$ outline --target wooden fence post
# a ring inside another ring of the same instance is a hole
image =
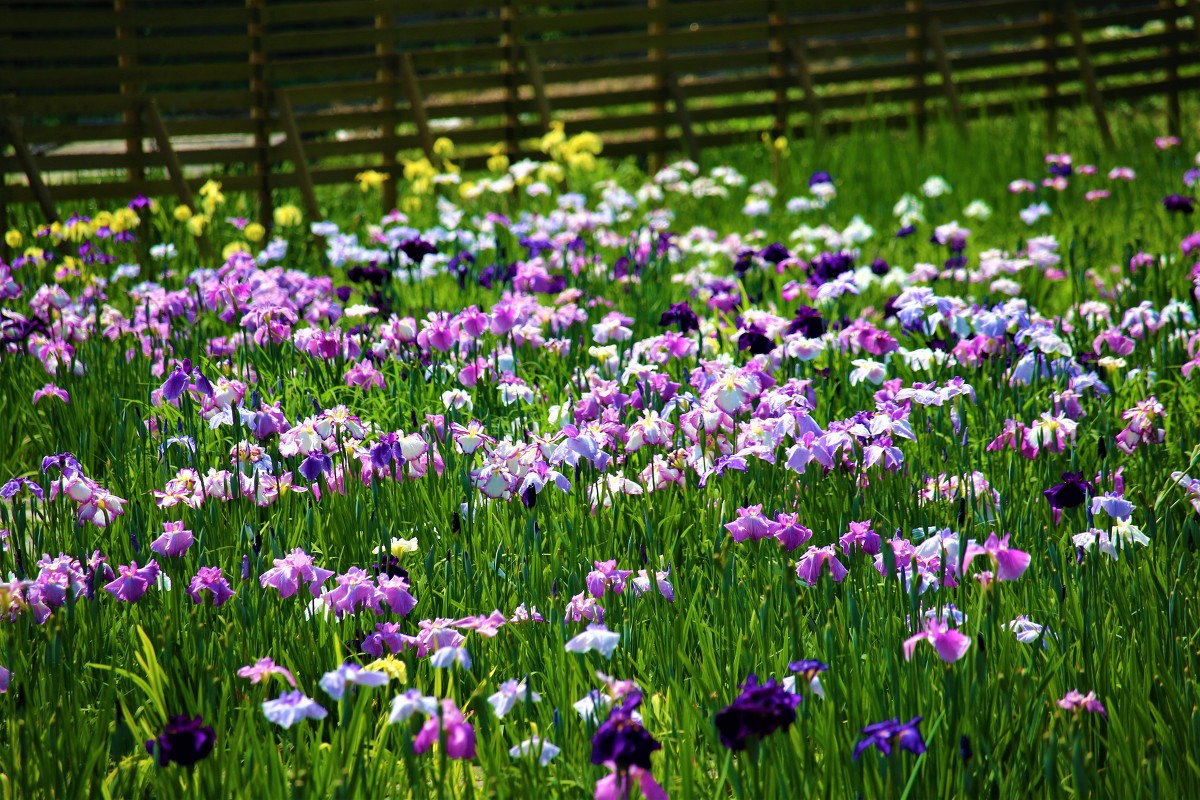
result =
[[[264,24],[263,20],[264,0],[246,0],[248,22],[247,29],[250,40],[249,62],[250,68],[250,89],[252,96],[251,118],[255,156],[254,173],[256,178],[258,201],[258,221],[269,231],[273,224],[273,218],[270,182],[270,161],[268,127],[267,91],[265,74],[266,54],[264,47]]]
[[[148,120],[150,129],[155,139],[157,149],[163,158],[167,169],[168,175],[182,203],[194,212],[196,207],[192,193],[186,181],[181,163],[175,150],[172,145],[164,122],[159,111],[155,98],[148,98],[143,105],[143,110]]]
[[[824,133],[821,118],[821,104],[816,93],[806,46],[801,39],[788,39],[787,47],[796,68],[797,74],[804,92],[804,97],[809,120],[809,133],[811,137],[819,140],[823,139]]]
[[[3,240],[2,236],[8,229],[8,210],[9,202],[8,195],[7,172],[5,168],[0,168],[0,259],[9,260],[9,256],[7,243]],[[2,148],[0,148],[0,155],[2,155]]]
[[[400,59],[401,77],[422,148],[427,158],[432,161],[435,156],[433,149],[434,142],[424,105],[422,95],[411,57],[408,53],[403,53]]]
[[[1092,109],[1105,146],[1111,148],[1113,144],[1113,138],[1104,107],[1103,97],[1100,93],[1077,12],[1073,0],[1067,0],[1065,4],[1064,15],[1088,99]]]
[[[379,65],[376,78],[380,91],[379,103],[382,117],[381,134],[382,166],[389,176],[382,189],[382,202],[385,212],[395,208],[397,201],[397,184],[400,178],[396,171],[398,146],[395,115],[397,95],[396,86],[396,53],[394,39],[390,36],[395,21],[391,13],[380,13],[374,18],[377,37],[375,50]],[[381,0],[381,5],[386,5],[388,0]]]
[[[661,37],[666,33],[666,24],[662,13],[666,7],[667,0],[648,0],[648,6],[651,16],[647,32],[652,38],[652,45],[648,51],[647,56],[652,72],[651,78],[654,94],[651,110],[655,120],[652,130],[652,138],[648,165],[651,173],[655,173],[663,167],[666,142],[666,127],[663,119],[666,109],[667,89],[664,71],[665,51],[661,44]]]
[[[56,207],[35,160],[25,140],[20,123],[15,116],[7,115],[3,118],[4,131],[13,149],[17,159],[27,177],[32,192],[47,222],[53,222],[59,219]]]
[[[925,55],[927,48],[926,40],[925,7],[924,0],[906,0],[906,10],[912,18],[906,28],[906,35],[910,42],[908,61],[916,65],[917,71],[912,80],[912,86],[915,96],[911,104],[911,113],[916,123],[919,140],[925,140],[927,129],[927,121],[925,101],[927,65]]]
[[[1040,38],[1040,45],[1045,52],[1043,64],[1043,102],[1046,108],[1047,147],[1053,148],[1056,146],[1059,97],[1058,87],[1060,82],[1057,58],[1059,23],[1053,2],[1038,15],[1043,32]]]
[[[533,90],[541,124],[544,130],[549,130],[552,122],[551,109],[545,87],[543,74],[540,60],[533,45],[526,44],[523,48],[527,72]]]
[[[689,159],[698,164],[700,159],[700,154],[691,121],[690,114],[687,108],[686,98],[677,76],[673,71],[667,71],[666,78],[669,92],[673,102],[675,112]]]
[[[955,85],[952,67],[939,22],[935,19],[929,19],[927,29],[927,37],[932,47],[941,78],[943,92],[946,96],[957,130],[962,137],[967,138],[967,129],[962,108]]]
[[[773,0],[769,5],[768,18],[768,27],[770,35],[768,56],[770,73],[774,91],[774,109],[773,138],[789,134],[789,119],[787,77],[787,54],[784,42],[785,26],[790,20],[790,10],[788,0]]]
[[[1178,10],[1175,0],[1160,0],[1160,6],[1169,17],[1166,21],[1167,30],[1171,38],[1169,43],[1163,48],[1163,54],[1167,57],[1166,80],[1168,84],[1166,88],[1168,133],[1177,137],[1182,135],[1180,98],[1178,85],[1179,79],[1178,65],[1180,53],[1179,44]],[[1194,19],[1193,25],[1200,24],[1200,19]]]
[[[288,91],[280,88],[275,94],[276,104],[288,141],[291,145],[295,169],[300,185],[300,191],[309,219],[315,221],[323,218],[317,199],[299,129],[296,122]],[[394,179],[386,183],[394,183]]]
[[[502,74],[504,94],[504,111],[505,143],[506,153],[511,157],[515,157],[519,147],[517,134],[519,125],[518,104],[517,63],[518,55],[514,28],[515,10],[512,0],[503,0],[500,10],[501,24],[501,46],[503,50]]]
[[[120,73],[120,94],[125,104],[122,113],[123,124],[126,130],[127,180],[132,183],[139,183],[144,180],[141,116],[137,104],[138,84],[132,74],[137,64],[136,54],[119,50],[117,62]],[[116,38],[119,48],[123,48],[122,43],[132,43],[136,36],[136,28],[121,23],[120,16],[133,10],[135,0],[114,0],[113,7],[118,16],[118,24],[116,28]]]

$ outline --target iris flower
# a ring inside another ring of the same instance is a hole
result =
[[[284,677],[292,687],[296,687],[296,682],[291,672],[285,667],[279,666],[268,656],[257,661],[252,665],[245,666],[238,669],[237,676],[249,679],[252,684],[257,684],[274,674],[278,674]]]
[[[917,727],[923,718],[918,715],[906,723],[900,724],[899,717],[866,726],[862,731],[865,737],[856,744],[852,759],[857,760],[865,750],[872,746],[878,747],[885,755],[890,755],[895,747],[919,755],[925,752],[926,745]]]
[[[750,743],[765,737],[778,730],[787,730],[796,719],[795,707],[803,700],[799,695],[788,691],[772,678],[765,683],[759,683],[755,675],[751,673],[742,687],[742,693],[728,706],[717,713],[715,722],[722,745],[731,750],[744,750]]]
[[[903,645],[903,650],[906,660],[911,660],[917,644],[923,640],[928,641],[937,651],[939,656],[945,662],[950,663],[960,659],[965,655],[971,644],[971,639],[957,630],[949,626],[946,622],[934,619],[926,621],[924,630],[908,638]]]
[[[165,767],[172,762],[186,767],[193,766],[212,752],[216,736],[213,728],[204,724],[201,717],[190,718],[185,716],[174,716],[165,724],[164,731],[159,737],[145,742],[145,748],[150,755],[157,755],[158,766]]]
[[[830,574],[834,581],[839,583],[844,580],[848,572],[844,565],[837,559],[833,545],[819,548],[811,545],[805,554],[798,560],[796,570],[799,579],[810,586],[815,586],[820,576],[823,566],[828,564]]]
[[[564,645],[567,652],[584,653],[594,650],[598,652],[607,659],[611,657],[620,640],[620,634],[609,630],[602,624],[590,624],[585,631],[575,636]]]
[[[289,728],[294,724],[306,718],[319,720],[324,718],[328,713],[325,709],[299,690],[285,693],[275,700],[263,702],[262,706],[264,714],[268,720],[285,728]]]
[[[389,677],[386,672],[378,670],[367,670],[356,664],[347,662],[340,666],[337,670],[326,672],[319,682],[320,687],[335,701],[341,701],[348,688],[356,685],[372,687],[387,685]]]

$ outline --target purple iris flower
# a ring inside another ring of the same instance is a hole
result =
[[[779,729],[786,731],[796,719],[795,709],[803,699],[799,695],[788,691],[772,678],[761,685],[754,674],[750,674],[742,687],[742,693],[728,706],[716,714],[715,722],[722,745],[731,750],[744,750],[749,744],[767,736]]]
[[[0,499],[10,500],[20,492],[23,487],[28,489],[31,495],[35,497],[40,501],[45,501],[44,491],[40,485],[32,480],[27,478],[15,478],[0,486]]]
[[[774,242],[766,247],[758,253],[758,256],[765,261],[772,264],[777,264],[791,257],[791,255],[787,248],[780,242]]]
[[[389,652],[393,654],[401,652],[406,649],[418,646],[418,641],[416,637],[407,635],[400,632],[400,625],[396,623],[376,623],[376,630],[365,637],[361,645],[362,651],[380,659],[383,655],[385,645]]]
[[[834,581],[840,583],[846,576],[848,572],[844,565],[838,560],[833,545],[819,548],[811,545],[805,554],[798,560],[796,569],[798,578],[810,586],[816,585],[824,565],[828,563],[830,574]]]
[[[400,436],[396,433],[390,432],[381,435],[377,441],[369,450],[372,466],[378,469],[384,469],[393,461],[403,464],[405,460],[403,456],[400,441]]]
[[[870,555],[874,555],[880,552],[881,546],[880,536],[871,528],[871,521],[849,522],[849,531],[840,537],[839,543],[844,553],[850,555],[856,548]]]
[[[170,557],[178,557],[183,555],[195,542],[192,531],[184,529],[184,521],[168,522],[163,523],[164,533],[154,540],[150,545],[151,550],[163,556]]]
[[[275,700],[263,702],[262,707],[265,715],[268,720],[285,728],[289,728],[298,721],[308,718],[320,720],[327,716],[327,711],[312,699],[297,690],[285,693]]]
[[[737,509],[738,519],[724,525],[736,544],[749,539],[758,540],[773,536],[780,525],[762,514],[762,504]]]
[[[145,742],[146,751],[152,755],[157,755],[158,766],[165,767],[172,762],[189,768],[212,753],[216,738],[214,729],[210,726],[205,725],[201,717],[190,718],[182,715],[172,717],[164,727],[164,731],[159,737]]]
[[[585,580],[588,590],[592,596],[598,599],[603,597],[607,588],[611,586],[614,593],[619,594],[624,592],[628,578],[634,571],[617,569],[617,560],[593,561],[595,569],[588,573]]]
[[[1005,581],[1017,580],[1028,567],[1031,561],[1030,553],[1013,548],[1008,545],[1010,534],[1001,538],[992,533],[983,546],[973,543],[968,545],[963,566],[964,573],[967,565],[976,555],[986,555],[992,558],[996,567],[996,576],[998,580]]]
[[[410,585],[405,575],[380,575],[377,580],[379,594],[391,609],[393,613],[403,616],[407,615],[416,605],[418,601],[409,593]]]
[[[274,567],[260,575],[260,584],[264,587],[271,586],[279,590],[281,598],[286,598],[297,593],[301,581],[308,583],[313,597],[320,596],[321,584],[334,575],[333,571],[315,567],[312,557],[298,547],[283,559],[274,559]]]
[[[291,427],[278,402],[271,404],[264,404],[260,406],[256,414],[253,431],[256,438],[263,440],[272,435],[277,435],[287,430]]]
[[[437,253],[437,249],[435,245],[417,237],[401,242],[398,248],[412,263],[420,265],[426,255],[433,255]]]
[[[219,607],[233,597],[234,593],[219,567],[201,567],[196,575],[192,579],[186,591],[192,599],[195,604],[199,605],[202,601],[201,592],[206,591],[210,592],[214,606]]]
[[[852,758],[856,761],[866,749],[875,745],[886,755],[890,755],[895,747],[920,755],[926,751],[926,745],[917,727],[923,718],[918,715],[908,722],[901,724],[898,717],[866,726],[862,731],[864,738],[857,743]]]
[[[446,756],[452,759],[470,759],[476,756],[476,738],[473,726],[465,721],[465,717],[452,699],[446,698],[441,701],[441,720],[432,715],[423,725],[413,743],[413,751],[418,754],[428,751],[439,738],[439,731],[445,734]]]
[[[1170,212],[1188,215],[1192,214],[1194,210],[1195,198],[1176,194],[1172,194],[1163,198],[1162,203],[1164,209]]]
[[[636,766],[649,771],[651,765],[651,754],[663,747],[632,715],[642,700],[641,693],[636,691],[626,697],[623,703],[611,712],[610,716],[597,730],[592,740],[593,745],[591,759],[593,764],[601,765],[611,763],[620,773]]]
[[[81,465],[75,457],[70,453],[61,453],[44,457],[42,461],[41,468],[43,474],[47,473],[51,468],[58,467],[60,470],[63,478],[67,479],[82,474],[83,470]]]
[[[789,335],[798,333],[809,339],[818,338],[826,332],[827,326],[817,309],[804,305],[797,307],[794,317],[785,331]]]
[[[174,402],[191,386],[207,397],[212,397],[214,393],[212,385],[199,369],[193,367],[190,359],[185,358],[181,364],[176,366],[161,387],[162,397],[168,402]]]
[[[1078,713],[1082,711],[1086,711],[1107,717],[1106,711],[1094,692],[1089,692],[1086,696],[1076,690],[1071,690],[1061,699],[1057,703],[1061,708]]]
[[[145,592],[156,580],[160,571],[156,562],[152,560],[144,567],[140,568],[135,560],[128,565],[120,565],[117,570],[117,577],[102,588],[119,600],[126,602],[137,602]]]
[[[298,470],[302,476],[310,482],[316,482],[322,474],[326,474],[332,472],[332,460],[328,454],[314,451],[307,456],[301,463]]]
[[[1083,504],[1089,496],[1094,493],[1091,483],[1084,479],[1082,473],[1063,472],[1061,483],[1043,491],[1052,509],[1059,510],[1074,508]]]
[[[699,319],[687,302],[680,302],[673,305],[660,316],[659,325],[664,328],[673,324],[678,325],[681,334],[699,330]]]
[[[740,330],[738,337],[738,351],[749,350],[752,355],[764,355],[773,351],[776,346],[775,342],[765,335],[764,331],[756,324],[751,324]]]
[[[361,607],[368,607],[377,614],[382,614],[380,603],[384,598],[374,583],[372,576],[362,568],[351,567],[347,572],[337,577],[338,586],[325,595],[326,604],[334,610],[339,619],[346,614],[353,614]]]
[[[320,687],[336,701],[340,701],[346,693],[347,689],[355,685],[373,687],[385,685],[390,679],[386,672],[374,670],[366,670],[357,664],[347,662],[334,671],[326,672],[319,682]]]
[[[809,181],[809,187],[811,188],[819,184],[833,184],[833,179],[830,173],[822,170],[818,170],[811,174]]]

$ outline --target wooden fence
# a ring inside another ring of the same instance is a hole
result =
[[[430,153],[436,136],[448,135],[472,166],[497,146],[515,159],[535,152],[534,142],[554,120],[601,135],[607,154],[661,156],[754,139],[761,131],[800,137],[836,132],[866,118],[923,127],[931,114],[946,114],[962,127],[972,117],[1005,113],[1024,106],[1056,108],[1086,103],[1107,137],[1106,102],[1155,95],[1166,97],[1171,127],[1179,128],[1179,93],[1200,86],[1200,1],[1087,2],[1064,0],[945,1],[787,0],[429,0],[0,0],[0,173],[0,203],[37,201],[53,217],[54,201],[173,194],[190,203],[192,192],[208,173],[219,173],[226,189],[257,192],[260,217],[269,222],[272,189],[299,188],[311,214],[319,214],[313,185],[348,182],[362,169],[375,167],[399,179],[406,154]]]

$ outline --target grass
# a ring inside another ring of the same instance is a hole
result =
[[[556,431],[551,408],[586,392],[594,325],[611,307],[631,317],[632,339],[618,345],[620,368],[630,364],[632,343],[659,334],[660,313],[686,298],[712,324],[703,337],[738,364],[735,315],[711,311],[672,278],[700,265],[732,277],[731,253],[682,252],[678,260],[650,257],[637,283],[617,280],[610,267],[628,249],[585,234],[585,252],[601,266],[567,278],[588,318],[551,335],[572,342],[565,355],[488,333],[476,343],[487,361],[511,345],[515,373],[533,389],[535,402],[506,405],[494,378],[467,388],[474,411],[446,411],[441,393],[460,387],[450,353],[403,350],[377,364],[386,386],[365,392],[342,380],[354,359],[312,357],[289,342],[241,346],[229,357],[212,356],[209,341],[238,330],[209,309],[174,314],[129,291],[138,280],[160,280],[182,306],[202,302],[188,273],[220,265],[223,246],[242,237],[223,217],[250,215],[249,197],[229,196],[202,243],[164,210],[143,213],[135,244],[96,243],[123,263],[141,262],[143,276],[98,287],[133,324],[148,309],[162,325],[155,334],[103,337],[85,275],[61,281],[73,303],[50,317],[77,321],[74,357],[84,366],[53,375],[24,347],[0,357],[0,477],[42,477],[42,456],[71,451],[89,477],[129,503],[109,528],[77,525],[72,501],[0,503],[0,528],[9,529],[3,571],[32,580],[41,554],[104,555],[110,565],[145,562],[165,520],[184,520],[197,542],[182,558],[157,557],[173,588],[152,588],[136,603],[71,598],[41,625],[13,605],[0,650],[13,682],[1,697],[0,792],[4,797],[587,797],[607,770],[589,763],[596,723],[582,720],[571,705],[601,684],[597,669],[644,688],[643,725],[662,745],[652,772],[673,797],[1184,797],[1200,790],[1195,672],[1200,663],[1196,516],[1171,471],[1196,472],[1198,391],[1180,372],[1194,323],[1173,322],[1136,340],[1124,366],[1101,372],[1109,395],[1086,394],[1075,442],[1031,461],[1010,450],[987,451],[1008,417],[1031,423],[1067,385],[1061,377],[1009,384],[1004,359],[920,371],[893,354],[887,376],[913,382],[964,377],[978,399],[912,410],[902,469],[793,470],[757,459],[708,480],[633,496],[614,493],[594,509],[587,488],[603,477],[594,466],[560,467],[575,486],[566,494],[548,485],[531,509],[517,499],[488,501],[471,484],[472,459],[441,443],[442,475],[363,484],[350,464],[343,494],[289,493],[265,508],[246,498],[159,509],[152,495],[190,461],[181,447],[158,451],[166,432],[194,437],[196,469],[229,467],[228,452],[248,431],[205,424],[196,395],[155,406],[164,355],[192,359],[209,377],[242,375],[263,400],[278,400],[291,422],[340,403],[382,431],[426,432],[426,413],[481,420],[494,437]],[[621,233],[646,231],[642,211],[662,204],[679,235],[701,225],[766,246],[804,224],[842,229],[858,214],[877,232],[859,246],[858,263],[942,264],[947,250],[928,240],[932,227],[957,219],[972,230],[967,252],[972,270],[988,248],[1020,253],[1034,234],[1057,238],[1065,279],[1031,268],[1016,274],[1021,297],[1048,318],[1076,354],[1091,349],[1094,336],[1071,311],[1089,299],[1110,306],[1114,322],[1143,300],[1160,310],[1174,297],[1194,312],[1191,276],[1178,244],[1195,226],[1160,207],[1190,163],[1196,130],[1176,149],[1154,149],[1159,120],[1132,112],[1113,119],[1119,146],[1106,154],[1085,116],[1067,115],[1055,148],[1101,169],[1060,192],[1010,195],[1009,180],[1043,177],[1046,134],[1028,117],[975,124],[969,143],[939,124],[924,147],[910,134],[866,129],[819,144],[792,141],[787,158],[750,146],[705,154],[704,170],[724,164],[779,188],[770,215],[744,216],[745,185],[723,199],[668,195],[612,226]],[[882,577],[865,554],[838,555],[850,571],[845,581],[798,582],[796,557],[771,540],[735,543],[723,526],[749,505],[797,513],[818,546],[835,542],[853,520],[869,520],[884,539],[947,528],[981,541],[996,530],[1033,557],[1021,579],[982,587],[973,578],[923,593]],[[521,603],[539,608],[548,622],[505,625],[494,639],[465,631],[473,667],[444,670],[404,650],[404,678],[333,701],[316,683],[345,660],[371,663],[356,643],[381,620],[416,634],[418,620],[512,611]],[[402,558],[419,605],[406,617],[307,615],[308,595],[282,599],[256,578],[297,546],[333,571],[372,565],[394,537],[418,539],[418,549]],[[800,657],[825,661],[824,700],[807,693],[791,727],[736,755],[721,746],[712,720],[750,673],[782,679]],[[1069,470],[1109,479],[1119,466],[1149,546],[1077,560],[1071,537],[1092,524],[1081,507],[1056,524],[1042,492]],[[669,569],[676,597],[605,593],[605,624],[621,638],[611,660],[562,648],[585,624],[562,619],[595,560],[616,559],[622,569]],[[447,273],[412,283],[391,279],[379,298],[401,317],[495,305],[502,293],[474,280],[486,265],[527,258],[515,235],[499,230],[494,244],[441,243],[444,254],[470,248],[477,260],[464,288]],[[421,719],[388,724],[390,699],[409,688],[456,701],[475,728],[478,756],[465,762],[411,749]],[[815,362],[788,359],[767,373],[811,382],[820,427],[875,407],[875,385],[847,381],[856,354],[832,346]],[[280,677],[253,686],[235,671],[267,655],[286,668],[329,715],[284,729],[266,720],[261,705],[285,688]],[[193,768],[157,766],[143,746],[175,714],[199,715],[216,730],[216,749]],[[947,665],[925,644],[907,662],[901,648],[922,613],[958,607],[972,644],[963,659]],[[919,715],[927,752],[850,757],[864,725]],[[1125,454],[1114,445],[1123,412],[1153,394],[1165,406],[1165,440]],[[975,496],[927,504],[916,497],[927,476],[983,474],[1002,499],[997,509]],[[945,176],[954,193],[927,201],[919,235],[895,240],[892,206],[931,175]],[[381,215],[377,195],[352,189],[325,197],[330,219],[363,238]],[[739,289],[758,308],[789,318],[798,302],[783,299],[785,281],[804,277],[796,267],[785,276],[753,268]],[[484,212],[549,215],[557,199],[500,195],[462,203],[461,231],[475,231]],[[291,228],[286,268],[350,285],[310,234]],[[568,181],[595,209],[602,179],[636,190],[645,180],[634,163],[605,163]],[[876,283],[821,309],[827,320],[881,320],[888,291]],[[237,595],[224,606],[194,605],[183,589],[204,565],[221,567]],[[824,210],[788,215],[785,199],[806,193],[813,169],[832,172],[838,195]],[[498,719],[485,699],[507,679],[524,678],[541,697]],[[15,272],[25,294],[3,306],[22,315],[72,245],[61,243],[58,262]],[[936,294],[993,305],[1009,298],[983,284],[936,279]],[[508,755],[509,748],[536,733],[563,748],[547,768]],[[610,446],[625,477],[635,477],[663,447]],[[1055,702],[1070,690],[1095,691],[1108,715],[1064,712]],[[1021,644],[1004,625],[1021,614],[1047,626],[1040,642]],[[408,206],[412,227],[427,232],[439,223],[431,196]],[[687,391],[694,355],[660,367]],[[1037,198],[1054,213],[1029,227],[1016,214]],[[29,400],[49,380],[70,392],[70,402]],[[975,197],[992,205],[988,221],[966,220],[961,211]],[[265,443],[280,471],[299,468],[272,436]],[[1118,164],[1135,168],[1137,181],[1110,184],[1103,174]],[[157,243],[174,242],[179,255],[167,265],[148,254]],[[1159,262],[1130,276],[1125,265],[1139,251]],[[932,337],[891,328],[913,350]],[[1112,198],[1091,204],[1083,190],[1111,186]],[[675,444],[691,447],[675,410]],[[366,320],[376,341],[383,315]],[[550,314],[554,295],[533,295]],[[1090,275],[1117,291],[1101,296]],[[17,221],[29,241],[34,221]]]

